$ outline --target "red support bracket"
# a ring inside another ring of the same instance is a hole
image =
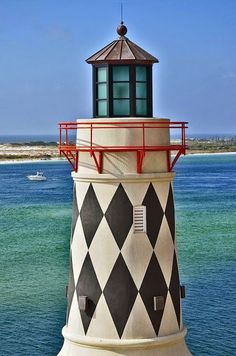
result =
[[[75,172],[77,173],[78,172],[79,164],[79,151],[76,150],[75,165]]]
[[[141,174],[142,172],[143,160],[145,155],[145,151],[141,150],[143,151],[138,150],[137,153],[137,173]]]
[[[69,157],[68,151],[64,151],[62,149],[61,151],[67,159],[71,165],[74,171],[76,171],[76,162],[74,158]]]
[[[102,151],[98,151],[98,159],[96,156],[95,151],[91,150],[93,151],[90,151],[90,154],[93,158],[95,162],[96,167],[99,174],[101,174],[103,169],[103,153]]]
[[[169,150],[166,150],[167,165],[167,168],[168,172],[171,172],[171,156],[170,158],[171,154]]]
[[[171,172],[180,156],[185,153],[183,149],[181,147],[177,153],[175,157],[171,163],[170,165],[170,169],[169,171]]]

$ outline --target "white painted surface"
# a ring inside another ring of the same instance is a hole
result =
[[[142,122],[159,123],[164,126],[161,128],[145,128],[145,146],[165,146],[170,144],[170,138],[168,124],[170,120],[168,119],[146,118],[108,118],[100,120],[96,119],[82,120],[77,120],[78,123],[83,124],[86,128],[86,124],[93,125],[92,144],[98,147],[105,146],[117,146],[121,147],[130,146],[141,146],[143,141],[142,138],[143,133],[142,128],[129,128],[131,122]],[[137,170],[137,156],[136,152],[105,152],[103,159],[103,173],[110,174],[122,174],[135,173]],[[168,171],[167,170],[166,152],[146,152],[143,162],[143,173],[162,172]],[[93,158],[87,153],[82,152],[79,156],[79,173],[89,173],[96,172],[96,167]],[[82,128],[77,130],[77,136],[76,145],[89,147],[91,142],[91,135],[89,125],[87,129]],[[99,126],[98,121],[108,123],[111,128],[95,129]],[[117,128],[116,122],[122,122],[122,126],[128,126],[126,127]]]

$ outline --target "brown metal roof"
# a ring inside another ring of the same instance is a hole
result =
[[[136,44],[128,39],[128,38],[124,36],[120,36],[117,40],[115,40],[97,52],[86,60],[86,62],[91,64],[108,63],[112,64],[123,63],[127,63],[146,64],[159,63],[158,59],[153,56],[140,47]],[[122,28],[123,30],[124,24],[116,29],[119,35]]]

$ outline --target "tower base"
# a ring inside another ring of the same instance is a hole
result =
[[[132,339],[118,340],[83,337],[78,338],[68,332],[67,327],[63,327],[62,333],[65,339],[62,349],[58,355],[59,356],[132,356],[191,356],[184,339],[187,332],[185,328],[179,333],[153,339],[137,339],[139,340]]]

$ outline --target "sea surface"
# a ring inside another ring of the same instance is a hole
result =
[[[64,325],[66,308],[65,287],[67,283],[72,199],[72,180],[70,176],[70,165],[66,162],[40,162],[40,163],[6,164],[0,165],[0,249],[1,257],[0,280],[0,356],[55,356],[62,346],[61,330]],[[181,273],[181,283],[186,286],[186,297],[183,301],[183,310],[184,320],[188,330],[187,343],[193,355],[200,356],[229,356],[236,355],[236,154],[225,155],[196,155],[183,157],[176,166],[175,195],[178,248]],[[29,182],[25,176],[41,169],[49,179],[45,182]]]

